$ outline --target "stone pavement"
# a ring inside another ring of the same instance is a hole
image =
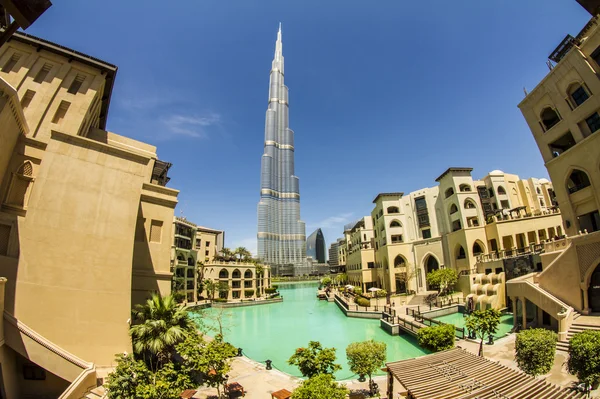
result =
[[[239,382],[247,391],[245,399],[270,399],[270,393],[284,388],[291,391],[301,383],[301,379],[293,377],[275,369],[268,371],[265,366],[246,357],[234,358],[230,374],[229,382]],[[484,355],[488,358],[513,369],[518,369],[514,358],[515,334],[509,336],[496,341],[494,345],[484,344]],[[562,352],[557,352],[554,366],[549,374],[537,377],[557,385],[569,386],[576,381],[575,377],[567,373],[565,366],[568,356]],[[457,342],[457,345],[473,353],[478,354],[479,342],[471,340],[462,340]],[[352,390],[368,389],[368,382],[361,383],[355,380],[340,381]],[[194,398],[206,398],[212,395],[216,395],[216,388],[201,387]],[[385,396],[386,379],[385,375],[373,378],[380,388],[381,395]],[[594,391],[591,396],[600,395],[599,391]]]

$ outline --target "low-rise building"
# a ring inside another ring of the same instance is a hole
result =
[[[203,280],[213,281],[215,292],[211,293],[204,285],[202,295],[207,298],[218,298],[230,300],[247,299],[254,299],[265,295],[265,289],[271,287],[271,268],[267,265],[259,265],[248,262],[232,262],[212,261],[202,265],[202,270]]]

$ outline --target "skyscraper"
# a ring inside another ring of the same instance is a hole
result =
[[[264,151],[261,161],[261,183],[260,200],[258,204],[258,256],[266,263],[274,266],[273,270],[279,274],[289,274],[306,263],[305,226],[300,217],[299,179],[294,174],[294,133],[289,127],[288,113],[289,109],[288,98],[288,89],[284,84],[284,58],[282,52],[282,36],[280,24],[277,38],[275,52],[271,70],[268,108],[266,112]]]
[[[306,250],[307,256],[312,257],[313,261],[323,264],[326,262],[326,246],[322,230],[318,227],[307,239],[306,246]]]

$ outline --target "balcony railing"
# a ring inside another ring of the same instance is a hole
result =
[[[488,254],[481,254],[476,256],[477,262],[487,262],[526,255],[539,254],[545,252],[545,244],[533,244],[528,247],[506,249],[494,251]]]

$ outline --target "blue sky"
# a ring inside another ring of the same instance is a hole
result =
[[[157,145],[160,158],[173,163],[170,186],[181,190],[176,213],[202,225],[226,230],[226,246],[256,248],[256,207],[259,197],[260,159],[262,154],[270,68],[278,23],[282,22],[287,85],[290,89],[290,126],[296,133],[296,174],[300,177],[302,219],[307,223],[307,235],[321,226],[329,243],[341,234],[343,224],[370,213],[373,198],[380,192],[399,191],[408,192],[435,185],[434,179],[449,166],[471,166],[477,179],[495,168],[523,176],[547,177],[539,151],[516,105],[524,98],[523,87],[531,89],[547,74],[546,58],[568,32],[575,35],[590,17],[574,0],[464,0],[458,1],[254,0],[180,0],[176,1],[134,0],[53,0],[54,5],[27,31],[107,61],[119,66],[109,117],[108,130]]]

